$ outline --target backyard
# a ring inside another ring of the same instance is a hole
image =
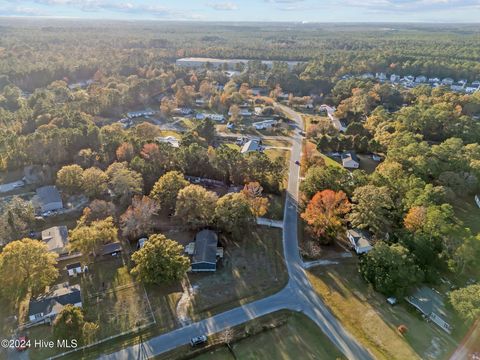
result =
[[[284,262],[281,230],[258,227],[254,231],[239,242],[228,241],[225,247],[225,256],[222,264],[215,274],[189,274],[188,278],[192,287],[196,289],[193,299],[193,306],[191,310],[191,318],[196,320],[210,316],[251,301],[261,298],[279,291],[286,283],[288,278]]]

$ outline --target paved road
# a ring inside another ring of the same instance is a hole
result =
[[[297,229],[297,211],[299,168],[294,162],[300,159],[302,148],[302,137],[299,132],[295,132],[292,139],[292,149],[289,167],[289,177],[283,224],[283,234],[284,254],[289,275],[289,282],[283,290],[271,296],[239,307],[157,337],[150,339],[142,344],[129,347],[109,355],[101,356],[106,360],[118,360],[140,358],[149,358],[171,350],[177,347],[187,344],[192,337],[202,334],[213,334],[256,318],[283,309],[301,312],[313,320],[348,359],[370,359],[374,358],[363,348],[359,345],[351,335],[347,333],[317,295],[308,279],[298,248]],[[278,105],[285,113],[297,123],[299,128],[303,130],[303,122],[300,115],[286,106]]]

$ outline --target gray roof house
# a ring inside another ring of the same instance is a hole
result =
[[[194,250],[191,262],[191,272],[212,272],[216,271],[217,257],[217,252],[218,236],[214,231],[210,230],[202,230],[196,234],[195,239],[195,243]]]
[[[47,245],[49,251],[61,254],[66,252],[66,248],[68,241],[68,230],[66,226],[55,226],[42,231],[41,235],[42,239]]]
[[[245,153],[257,151],[260,151],[261,149],[260,141],[258,140],[250,140],[244,144],[240,152],[243,154]]]
[[[342,164],[344,168],[355,169],[359,168],[360,161],[359,159],[354,152],[347,152],[342,154],[341,158],[342,160]]]
[[[68,304],[78,307],[82,307],[81,290],[80,285],[69,286],[68,283],[63,283],[54,287],[52,290],[38,298],[29,302],[29,319],[31,323],[39,324],[46,323],[51,323],[54,319],[63,309]]]
[[[34,200],[35,205],[43,212],[58,210],[63,208],[63,204],[61,196],[59,192],[55,186],[46,186],[37,188],[36,193]]]
[[[441,328],[441,329],[450,334],[452,329],[451,325],[447,322],[448,316],[442,297],[436,290],[423,286],[415,290],[415,292],[410,296],[408,296],[404,299],[413,306],[427,318]]]
[[[105,256],[112,255],[112,256],[116,255],[122,251],[122,247],[120,242],[113,242],[115,243],[111,243],[103,245],[101,252],[101,255]]]
[[[361,254],[369,252],[373,248],[370,242],[371,237],[369,233],[365,231],[359,229],[353,228],[355,229],[347,229],[347,237],[351,243],[357,254]]]

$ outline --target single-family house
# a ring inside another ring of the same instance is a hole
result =
[[[206,100],[202,98],[197,99],[195,100],[195,104],[199,106],[202,106],[206,104]]]
[[[217,257],[223,257],[223,249],[218,247],[218,236],[213,230],[202,230],[195,235],[194,246],[190,246],[188,251],[193,252],[191,262],[191,272],[212,272],[216,271],[217,261]]]
[[[442,81],[438,78],[436,77],[434,78],[429,78],[428,81],[430,83],[439,83]]]
[[[239,151],[243,154],[250,152],[259,151],[261,151],[262,148],[259,140],[249,140],[243,145],[241,151]]]
[[[407,75],[409,76],[406,76],[402,79],[408,83],[413,83],[415,81],[415,77],[411,75]]]
[[[36,208],[38,208],[42,213],[45,212],[58,210],[63,209],[63,202],[60,194],[56,187],[57,186],[44,186],[36,189],[36,195],[32,201],[34,202]]]
[[[67,305],[72,305],[78,307],[82,307],[81,290],[80,285],[75,285],[69,286],[68,283],[63,283],[52,288],[49,292],[34,300],[31,300],[29,304],[29,311],[28,316],[31,323],[39,324],[46,323],[51,323],[55,318],[63,309]]]
[[[225,116],[222,114],[207,113],[203,115],[207,118],[217,122],[224,122],[225,120]]]
[[[451,325],[447,322],[448,316],[442,296],[436,290],[423,286],[415,290],[415,292],[404,299],[419,311],[427,318],[441,328],[441,329],[450,334],[452,329]]]
[[[360,164],[360,160],[359,159],[354,152],[346,152],[341,155],[342,163],[343,167],[350,169],[358,169]]]
[[[49,228],[42,231],[41,234],[42,241],[47,245],[48,251],[56,253],[59,255],[59,260],[64,260],[72,258],[81,256],[80,252],[71,253],[67,250],[68,240],[68,230],[66,226],[55,226],[50,228]]]
[[[447,78],[449,77],[442,79],[441,84],[442,82],[442,86],[443,85],[451,86],[454,82],[455,81],[451,78]]]
[[[357,254],[363,254],[368,252],[373,249],[370,241],[371,237],[369,233],[365,231],[358,229],[347,229],[347,237],[352,245],[354,249]]]
[[[122,251],[122,247],[120,242],[113,242],[115,243],[111,243],[103,245],[101,251],[101,255],[104,256],[115,256],[119,254]]]
[[[181,107],[183,108],[175,108],[172,112],[173,114],[186,116],[192,114],[193,112],[194,111],[190,108],[186,107]]]
[[[474,199],[478,207],[480,208],[480,197],[479,195],[475,195]]]
[[[277,121],[273,119],[269,119],[258,122],[256,122],[252,124],[255,128],[257,130],[264,130],[269,129],[277,125]]]
[[[74,277],[75,277],[79,274],[82,274],[87,271],[88,267],[85,265],[86,266],[82,266],[80,262],[74,262],[76,263],[67,264],[65,268],[69,276]]]
[[[478,80],[474,81],[471,83],[472,88],[473,87],[475,87],[479,88],[480,86],[480,81]]]
[[[376,73],[375,76],[375,78],[381,81],[383,81],[387,80],[387,77],[385,73],[381,72],[380,73]]]
[[[127,118],[131,119],[136,118],[150,116],[152,116],[156,113],[152,110],[141,110],[143,111],[139,111],[129,112],[127,114]]]
[[[179,141],[176,137],[172,136],[167,136],[165,137],[156,137],[155,140],[156,142],[161,143],[165,143],[175,148],[177,148],[180,146],[180,142]]]
[[[471,94],[479,90],[479,88],[478,87],[474,87],[470,86],[468,87],[467,87],[464,89],[466,93]]]

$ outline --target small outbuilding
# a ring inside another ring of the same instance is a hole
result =
[[[101,255],[104,256],[115,256],[119,254],[122,250],[122,247],[120,242],[113,242],[115,243],[111,243],[103,245],[101,252]]]

